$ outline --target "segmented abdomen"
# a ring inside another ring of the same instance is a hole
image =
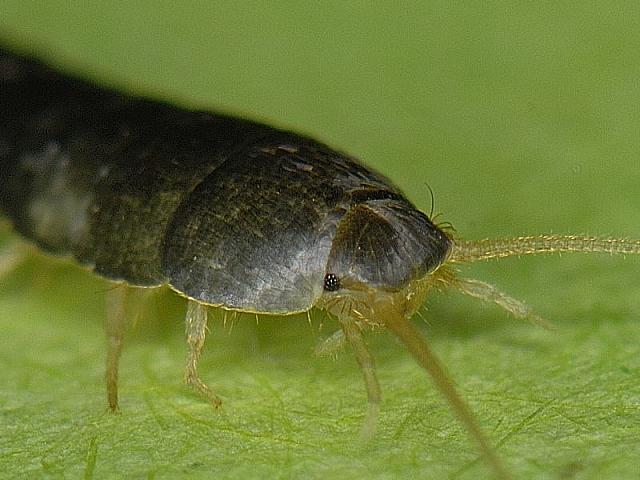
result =
[[[216,281],[242,285],[241,278],[251,266],[233,258],[242,268],[201,259],[199,255],[189,253],[224,248],[233,253],[245,230],[252,234],[240,254],[253,256],[246,262],[269,263],[302,272],[313,263],[314,275],[309,288],[317,294],[333,228],[350,203],[349,191],[381,189],[401,197],[388,181],[347,157],[309,139],[249,121],[221,115],[183,110],[166,104],[120,94],[59,73],[38,62],[0,50],[0,170],[0,208],[20,233],[51,253],[69,254],[107,278],[122,279],[137,285],[167,284],[169,274],[184,279],[184,290],[190,288],[205,300],[211,294],[198,285],[190,286],[200,270],[223,269]],[[215,227],[208,240],[195,226],[199,220],[183,217],[191,215],[206,215]],[[293,248],[304,248],[308,245],[310,257],[296,260],[301,265],[286,266]],[[189,195],[210,176],[207,187],[199,189],[221,204],[211,205],[204,198],[189,199]],[[269,256],[259,254],[266,246],[274,252]],[[226,192],[222,199],[215,191]],[[183,218],[175,218],[177,210]]]
[[[160,103],[127,96],[61,75],[38,63],[2,51],[0,55],[0,80],[2,84],[0,100],[0,168],[3,174],[0,189],[0,206],[14,223],[17,230],[49,252],[73,255],[81,263],[94,265],[97,272],[111,278],[121,278],[140,285],[164,283],[165,277],[160,267],[160,246],[167,226],[181,201],[197,184],[220,164],[228,152],[269,133],[267,128],[245,121],[222,116],[185,111]]]

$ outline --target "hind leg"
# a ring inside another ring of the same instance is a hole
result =
[[[8,274],[20,264],[26,257],[26,250],[21,242],[14,238],[9,238],[2,244],[0,244],[0,278]]]
[[[107,398],[109,407],[112,411],[116,411],[118,407],[118,379],[119,361],[122,349],[122,344],[127,322],[126,317],[126,302],[128,290],[126,286],[121,285],[108,291],[107,295],[106,316],[105,328],[107,340],[106,377],[107,393]]]

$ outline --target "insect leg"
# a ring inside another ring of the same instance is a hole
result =
[[[338,352],[344,348],[346,340],[344,330],[338,330],[331,335],[320,342],[316,347],[314,351],[315,354],[323,357],[336,356]]]
[[[10,238],[2,245],[0,245],[0,278],[9,273],[25,258],[26,254],[24,246],[16,239]]]
[[[197,370],[198,363],[205,340],[207,327],[207,307],[190,299],[188,302],[186,318],[186,336],[189,349],[187,359],[185,374],[185,383],[194,388],[197,392],[206,397],[209,402],[215,407],[219,407],[222,403],[221,399],[200,379]]]
[[[113,411],[117,410],[118,406],[118,378],[119,360],[122,349],[122,343],[126,327],[127,320],[126,311],[126,301],[128,290],[126,286],[122,285],[107,291],[106,319],[105,328],[107,339],[106,384],[107,382],[107,398],[109,407]]]
[[[468,404],[460,397],[441,362],[431,349],[423,337],[412,324],[409,320],[401,315],[390,315],[385,318],[385,325],[402,341],[419,365],[427,371],[437,387],[447,400],[452,409],[470,433],[472,438],[477,442],[482,454],[493,468],[497,477],[501,479],[507,479],[511,478],[494,449],[480,427]]]
[[[516,299],[502,292],[495,287],[479,280],[456,277],[453,284],[461,293],[481,300],[487,302],[492,302],[505,310],[518,319],[523,319],[549,330],[553,330],[554,326],[535,313],[530,307]]]
[[[367,392],[368,400],[368,406],[366,418],[361,430],[361,437],[365,440],[372,438],[375,432],[381,397],[381,393],[375,370],[375,363],[362,336],[361,330],[356,321],[349,317],[345,316],[339,318],[343,332],[354,353],[363,375]]]

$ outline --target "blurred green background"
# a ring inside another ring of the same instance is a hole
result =
[[[0,4],[0,33],[9,43],[100,82],[190,106],[219,109],[306,133],[359,157],[394,180],[423,210],[430,210],[429,186],[435,193],[435,208],[465,239],[548,232],[640,237],[640,5],[636,2],[283,2],[42,2],[3,0]],[[368,337],[378,362],[384,398],[378,435],[367,447],[355,441],[366,403],[359,372],[348,351],[334,360],[313,357],[313,346],[337,327],[334,322],[315,312],[311,328],[305,318],[241,317],[230,334],[214,319],[201,366],[202,375],[227,402],[216,412],[180,385],[184,356],[182,303],[172,298],[159,299],[132,331],[121,368],[121,414],[107,415],[103,390],[103,298],[110,285],[70,265],[35,255],[0,282],[0,477],[17,478],[484,478],[489,475],[470,440],[425,376],[392,338],[383,332]],[[434,294],[423,313],[429,324],[422,327],[516,478],[638,478],[640,451],[640,290],[638,258],[568,256],[516,259],[466,268],[469,275],[497,284],[558,325],[554,333],[512,320],[499,310],[459,296]]]

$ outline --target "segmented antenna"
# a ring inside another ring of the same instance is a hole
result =
[[[503,239],[487,239],[471,241],[455,240],[451,253],[448,259],[448,263],[459,264],[513,256],[548,253],[574,252],[591,253],[628,254],[640,254],[640,240],[633,240],[613,238],[602,238],[586,236],[562,235],[542,235],[538,236],[526,236]]]

